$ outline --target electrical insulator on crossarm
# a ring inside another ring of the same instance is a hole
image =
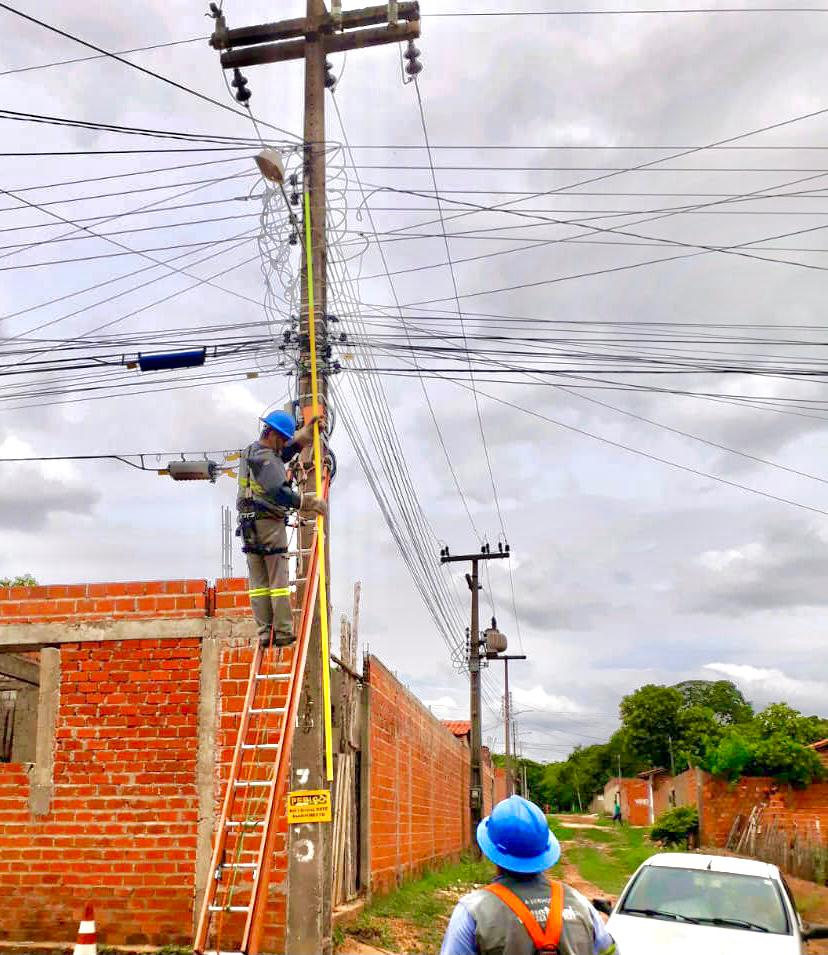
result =
[[[333,63],[326,59],[325,66],[326,71],[325,80],[325,86],[333,92],[337,83],[337,79],[333,74]]]
[[[234,77],[230,85],[236,90],[235,99],[243,105],[247,105],[252,96],[252,92],[248,88],[248,81],[238,68],[234,68]]]
[[[407,62],[405,69],[406,74],[412,78],[416,77],[423,69],[423,65],[419,62],[419,58],[421,51],[415,45],[413,40],[409,39],[407,49],[403,55]]]

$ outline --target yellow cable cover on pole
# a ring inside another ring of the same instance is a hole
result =
[[[329,644],[324,517],[317,515],[317,549],[319,564],[319,602],[321,641],[326,775],[327,781],[333,781],[332,729],[330,675],[330,651]],[[319,402],[316,337],[310,198],[307,189],[304,194],[306,256],[308,300],[308,316],[311,382],[312,414],[316,419],[322,413]],[[315,493],[322,499],[322,470],[320,429],[318,419],[313,426],[313,454],[315,478]]]

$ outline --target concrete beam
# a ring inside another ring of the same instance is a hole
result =
[[[49,814],[54,791],[54,767],[57,723],[60,693],[60,653],[58,649],[46,648],[41,650],[39,698],[35,764],[30,777],[29,809],[33,816],[43,816]]]
[[[219,668],[221,643],[218,637],[212,635],[203,639],[201,645],[200,678],[200,689],[198,715],[198,740],[196,774],[198,802],[198,823],[195,868],[195,901],[193,913],[194,932],[208,880],[211,876],[210,867],[213,833],[215,826],[216,755],[218,716]]]
[[[253,638],[256,633],[252,619],[206,617],[202,618],[118,620],[107,620],[80,622],[13,624],[0,626],[0,650],[7,651],[37,649],[43,647],[113,641],[154,639],[171,640],[214,637],[218,639],[243,638]]]
[[[11,653],[0,653],[0,676],[10,678],[36,688],[39,686],[40,678],[39,679],[40,667],[38,663],[15,655]]]

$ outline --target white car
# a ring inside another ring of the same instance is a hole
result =
[[[631,878],[611,912],[608,928],[618,945],[620,955],[730,955],[743,952],[752,955],[802,955],[807,939],[828,937],[828,926],[805,926],[798,916],[792,894],[777,866],[753,860],[697,853],[660,853],[647,860]]]

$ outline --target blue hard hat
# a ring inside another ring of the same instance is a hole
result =
[[[284,411],[275,411],[270,413],[265,417],[261,419],[264,424],[284,437],[289,441],[293,439],[296,429],[295,421],[292,415]]]
[[[490,860],[503,869],[518,873],[540,873],[554,866],[560,858],[560,847],[557,839],[550,830],[545,816],[537,805],[515,794],[497,804],[490,815],[480,822],[477,829],[477,841],[482,851]]]

